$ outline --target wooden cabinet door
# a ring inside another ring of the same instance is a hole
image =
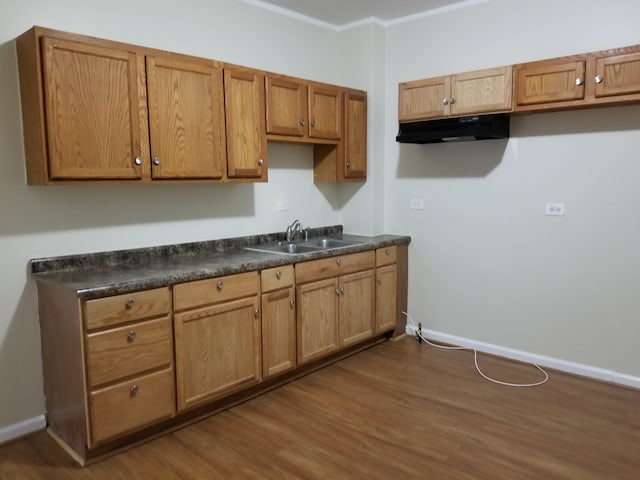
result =
[[[620,55],[596,58],[595,65],[596,76],[595,80],[595,98],[614,96],[636,94],[640,94],[640,52]]]
[[[375,314],[376,324],[375,331],[378,333],[394,329],[396,325],[396,303],[397,269],[396,264],[391,264],[376,268],[376,289]]]
[[[293,369],[296,365],[296,334],[295,311],[295,298],[294,287],[262,294],[262,362],[264,378]]]
[[[177,58],[170,56],[147,56],[147,77],[152,167],[152,177],[160,179],[219,179],[223,177],[226,160],[223,77],[222,69],[215,61]]]
[[[138,179],[143,176],[142,165],[137,165],[136,158],[141,158],[141,134],[146,135],[146,102],[143,75],[139,76],[139,69],[143,67],[143,58],[137,52],[92,45],[43,36],[42,41],[49,180]]]
[[[307,131],[308,116],[307,93],[307,86],[304,84],[291,79],[267,76],[265,81],[266,101],[266,132],[270,134],[275,134],[301,137],[306,135]]]
[[[544,61],[515,66],[516,84],[516,108],[537,105],[569,101],[583,100],[585,96],[584,80],[585,76],[585,60],[559,62],[555,61],[549,62]]]
[[[336,350],[337,346],[338,286],[338,278],[330,278],[324,280],[303,284],[296,287],[297,344],[297,362],[301,364],[324,356]]]
[[[342,117],[343,113],[342,106],[343,102],[341,89],[325,85],[311,84],[309,88],[309,137],[328,139],[340,139],[342,136]]]
[[[399,121],[411,121],[432,118],[447,116],[449,113],[449,99],[451,88],[451,76],[443,76],[409,82],[400,83],[399,87],[398,114]]]
[[[374,335],[374,271],[369,270],[343,276],[339,279],[339,311],[338,315],[339,321],[339,346],[343,347],[366,339]]]
[[[450,115],[461,115],[491,112],[506,111],[512,109],[512,67],[503,67],[454,75],[452,81],[452,89],[450,101]]]
[[[345,94],[345,118],[344,145],[345,149],[344,170],[344,177],[348,179],[366,179],[367,169],[367,97],[366,92],[359,92],[347,91]]]
[[[194,310],[175,315],[175,336],[176,374],[178,401],[178,409],[183,410],[261,381],[261,356],[260,321],[258,308],[259,298],[255,296]]]
[[[227,177],[232,178],[252,178],[267,181],[267,146],[265,126],[264,76],[255,71],[238,67],[233,68],[225,68],[224,77],[225,105],[227,145]]]

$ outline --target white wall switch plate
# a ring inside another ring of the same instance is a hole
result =
[[[424,208],[424,200],[422,199],[411,199],[410,204],[410,209],[413,210],[423,210]]]
[[[276,202],[276,210],[279,211],[288,211],[289,209],[289,204],[288,200],[280,200]]]
[[[565,204],[563,203],[547,203],[545,207],[545,215],[548,216],[564,216],[565,214]]]

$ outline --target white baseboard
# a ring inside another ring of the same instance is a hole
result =
[[[0,445],[45,428],[46,424],[45,415],[40,415],[5,427],[0,427]]]
[[[423,329],[423,336],[428,339],[453,345],[474,349],[480,352],[488,353],[511,359],[538,365],[573,374],[630,387],[640,389],[640,377],[633,376],[617,372],[555,358],[509,348],[443,333],[431,330]],[[416,326],[407,324],[406,331],[407,335],[415,336]]]

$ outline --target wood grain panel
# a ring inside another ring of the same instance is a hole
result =
[[[375,318],[375,332],[378,333],[394,329],[397,322],[397,268],[395,263],[376,268]]]
[[[298,263],[295,265],[296,283],[301,284],[310,281],[351,273],[368,269],[375,266],[375,252],[371,250],[363,252],[338,256]]]
[[[256,71],[237,67],[231,68],[225,67],[224,76],[226,130],[227,138],[227,174],[229,178],[258,178],[263,181],[267,181],[267,147],[265,119],[264,75]]]
[[[396,262],[397,256],[397,246],[389,246],[387,247],[380,248],[376,250],[376,266],[380,267],[381,266],[391,264]]]
[[[261,284],[262,292],[264,293],[293,286],[295,281],[294,270],[294,265],[284,265],[268,269],[265,269],[260,272],[261,278]]]
[[[168,369],[140,377],[102,389],[91,391],[89,395],[91,416],[91,439],[94,444],[141,427],[164,418],[169,418],[175,414],[175,388],[173,370]]]
[[[265,80],[266,98],[266,133],[301,137],[307,135],[308,123],[307,86],[299,81],[289,78],[278,76],[268,75]]]
[[[139,108],[138,89],[145,87],[138,85],[137,64],[137,55],[135,51],[120,50],[47,37],[42,37],[44,86],[45,91],[49,173],[51,179],[138,179],[142,177],[141,168],[133,161],[140,155]]]
[[[151,146],[152,168],[153,178],[173,179],[178,178],[207,179],[222,179],[226,159],[223,74],[222,66],[212,60],[179,58],[173,56],[149,55],[146,60],[147,71],[149,115]]]
[[[171,317],[157,319],[133,324],[88,335],[86,352],[87,360],[87,375],[89,386],[96,386],[151,369],[170,365],[173,360],[173,341]]]
[[[309,112],[309,136],[314,138],[335,139],[342,139],[343,105],[343,94],[340,88],[322,84],[311,83],[308,90]]]
[[[191,282],[174,285],[173,289],[174,301],[174,310],[178,311],[210,304],[214,304],[257,294],[260,287],[260,277],[258,271],[244,273]]]
[[[513,67],[509,66],[459,74],[454,75],[452,79],[451,103],[450,110],[451,115],[459,115],[505,111],[512,110],[512,78]]]
[[[169,288],[164,287],[156,289],[148,290],[90,300],[85,301],[84,310],[85,325],[88,330],[107,327],[142,319],[166,314],[171,310]]]
[[[340,291],[338,316],[339,320],[338,329],[339,347],[347,346],[364,340],[373,336],[375,325],[374,315],[375,311],[375,293],[374,270],[367,271],[351,274],[340,277],[339,282]]]
[[[445,116],[449,114],[449,104],[442,102],[449,97],[451,88],[451,76],[444,76],[399,83],[398,116],[399,121],[411,121]]]
[[[259,302],[257,295],[201,309],[175,314],[175,334],[178,400],[178,409],[183,410],[257,382],[261,381],[261,348],[260,331]]]
[[[295,306],[295,289],[291,287],[262,294],[262,358],[263,378],[279,374],[295,368],[296,364],[296,329]]]
[[[602,58],[597,58],[595,67],[596,75],[600,75],[603,79],[601,83],[595,83],[595,97],[598,98],[612,96],[636,94],[640,94],[640,53],[629,54],[610,56]]]
[[[367,172],[367,97],[366,92],[345,91],[345,120],[344,141],[345,145],[344,164],[344,179],[365,179]]]
[[[338,279],[333,277],[328,279],[302,285],[298,284],[296,288],[297,349],[297,362],[301,364],[322,357],[337,349],[338,341],[338,328],[337,324],[338,314]]]
[[[567,101],[583,99],[585,95],[584,85],[576,85],[576,79],[585,79],[585,61],[568,61],[564,63],[553,61],[516,66],[517,81],[516,100],[516,105],[528,105]]]

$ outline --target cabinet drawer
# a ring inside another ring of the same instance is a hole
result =
[[[172,333],[170,317],[138,323],[92,334],[87,336],[87,352],[88,382],[91,387],[109,382],[157,367],[161,367],[172,363]]]
[[[170,298],[168,288],[164,287],[156,289],[125,294],[86,301],[84,308],[84,316],[86,328],[90,330],[97,328],[106,327],[145,318],[167,314],[170,310]]]
[[[294,270],[293,265],[287,265],[285,266],[277,267],[261,271],[261,281],[262,293],[289,287],[294,284]]]
[[[89,396],[90,403],[91,437],[94,444],[118,435],[144,426],[162,419],[172,417],[175,413],[175,391],[173,369],[169,369],[139,377],[133,380],[91,392]]]
[[[381,266],[396,263],[397,253],[397,246],[387,246],[389,247],[384,247],[376,250],[376,266]]]
[[[375,267],[375,252],[372,250],[364,252],[338,256],[296,264],[295,269],[296,280],[298,284],[345,274],[368,269]]]
[[[259,283],[260,277],[257,271],[226,276],[175,285],[173,290],[174,296],[174,309],[178,311],[199,306],[218,303],[244,297],[256,295],[259,290]]]

